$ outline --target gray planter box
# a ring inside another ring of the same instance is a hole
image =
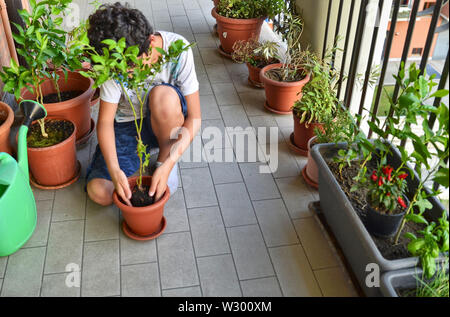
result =
[[[419,263],[419,257],[411,257],[395,260],[388,260],[383,257],[376,246],[371,236],[360,219],[346,195],[343,191],[330,170],[325,160],[336,156],[339,149],[346,147],[346,144],[317,144],[312,149],[312,156],[318,165],[319,173],[319,191],[321,208],[327,222],[334,234],[361,287],[367,296],[381,296],[380,288],[372,287],[367,287],[365,281],[367,276],[371,271],[366,272],[367,265],[371,263],[376,263],[379,267],[380,273],[416,267]],[[429,200],[434,205],[432,209],[427,211],[430,218],[435,221],[440,217],[445,209],[438,199],[434,197]],[[401,155],[397,149],[393,148],[394,155],[388,159],[389,164],[397,168],[401,162]],[[408,188],[417,188],[418,182],[416,176],[413,180],[408,177]],[[444,258],[442,255],[437,262],[442,262]]]

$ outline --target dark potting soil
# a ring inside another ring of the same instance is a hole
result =
[[[32,124],[28,132],[27,139],[27,143],[28,147],[37,148],[42,148],[51,146],[62,142],[72,135],[74,128],[72,123],[67,121],[53,120],[47,120],[45,123],[45,131],[48,135],[48,139],[42,136],[41,129],[39,123]]]
[[[44,104],[56,103],[65,101],[76,98],[77,97],[84,93],[84,91],[77,90],[75,91],[68,91],[62,92],[60,93],[61,97],[61,100],[59,100],[58,95],[59,94],[55,93],[44,96],[43,100],[44,102]]]
[[[0,126],[6,121],[0,118]]]
[[[142,188],[144,189],[140,190],[138,186],[135,186],[132,191],[132,196],[130,200],[131,204],[135,207],[143,207],[151,205],[154,203],[154,197],[149,196],[149,192],[150,186],[148,185],[143,185]]]
[[[359,173],[359,166],[355,164],[342,170],[342,175],[339,174],[339,169],[338,164],[328,160],[327,163],[343,191],[345,192],[357,214],[365,226],[366,219],[366,210],[367,202],[366,198],[368,189],[363,187],[351,193],[350,190],[355,184],[353,178]],[[406,258],[411,256],[407,248],[407,246],[410,240],[403,236],[407,232],[416,233],[424,228],[424,225],[414,223],[410,222],[406,222],[398,243],[399,244],[394,245],[394,238],[384,239],[373,236],[372,237],[378,249],[384,258],[391,260]],[[369,173],[376,169],[376,164],[375,159],[367,163],[367,169]]]
[[[304,73],[300,71],[296,73],[296,75],[288,80],[283,80],[282,77],[281,69],[279,68],[274,68],[276,69],[271,69],[269,70],[265,73],[267,77],[273,80],[281,82],[295,82],[303,80],[306,77]]]

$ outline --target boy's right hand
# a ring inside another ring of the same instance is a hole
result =
[[[124,172],[120,169],[118,169],[113,172],[111,176],[115,189],[117,193],[128,206],[132,206],[130,200],[132,196],[132,195],[128,181],[128,180]]]

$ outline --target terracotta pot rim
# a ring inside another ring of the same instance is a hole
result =
[[[313,123],[309,123],[308,126],[319,126],[324,124],[325,123],[317,122],[311,122]],[[294,110],[292,111],[295,118],[300,119],[300,118],[296,113]],[[300,124],[305,124],[305,122],[304,122]]]
[[[92,78],[88,78],[83,76],[76,71],[74,72],[68,71],[68,75],[72,74],[76,74],[80,76],[82,78],[86,80],[89,80],[90,83],[88,88],[80,95],[74,98],[65,101],[53,103],[44,103],[45,108],[46,107],[59,106],[59,107],[70,106],[74,103],[81,100],[90,95],[91,95],[89,99],[90,101],[93,95],[94,95],[95,91],[93,88],[94,82]],[[25,92],[29,92],[27,88],[23,88],[21,92],[21,96],[19,100],[19,102],[23,99],[22,97]],[[43,81],[45,82],[50,81],[52,80],[47,78]],[[58,73],[62,73],[61,69],[60,71],[59,69]],[[70,82],[70,78],[68,78],[68,82]],[[35,96],[34,93],[33,96]]]
[[[2,133],[7,130],[12,126],[14,119],[14,113],[11,107],[5,103],[4,102],[0,102],[0,109],[1,109],[5,108],[7,113],[7,117],[6,117],[4,122],[0,125],[0,133]]]
[[[276,68],[280,68],[284,65],[281,63],[275,63],[277,64],[272,64],[268,65],[261,69],[261,75],[260,75],[263,82],[270,84],[274,86],[285,87],[294,87],[302,85],[305,85],[310,79],[310,74],[308,73],[302,80],[294,82],[282,82],[271,79],[266,76],[265,73],[270,70]]]
[[[168,200],[170,196],[170,191],[168,187],[169,186],[166,186],[166,190],[164,194],[161,198],[160,200],[153,204],[148,206],[140,207],[129,206],[121,202],[118,195],[116,191],[114,189],[113,196],[113,200],[114,202],[121,210],[131,214],[145,212],[151,212],[155,211],[161,207],[165,205],[165,204]],[[138,177],[139,176],[128,177],[128,182],[130,183],[137,179]],[[143,179],[151,179],[152,177],[153,176],[149,176],[145,175],[147,176],[143,176]]]
[[[72,138],[75,138],[76,132],[76,126],[71,120],[55,117],[49,117],[45,118],[45,121],[51,120],[60,121],[66,121],[71,123],[73,127],[73,131],[71,135],[63,141],[54,145],[46,147],[40,148],[28,147],[27,145],[27,150],[30,151],[37,152],[41,152],[53,150],[63,146],[68,143],[71,142]],[[36,123],[36,121],[35,120],[32,124]]]
[[[266,18],[266,16],[263,17],[246,19],[232,18],[222,16],[216,11],[216,7],[214,7],[211,12],[212,16],[217,20],[223,22],[223,23],[238,24],[253,24],[257,23],[262,20],[264,21]]]

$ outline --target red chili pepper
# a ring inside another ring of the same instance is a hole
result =
[[[403,180],[407,178],[408,176],[408,174],[407,173],[403,173],[403,174],[398,175],[398,178],[403,179]]]
[[[398,199],[397,199],[399,204],[404,208],[405,208],[407,207],[405,202],[402,197],[398,197]]]
[[[383,181],[383,177],[380,177],[378,181],[378,186],[382,186],[384,182]]]
[[[391,197],[391,193],[387,192],[389,193],[385,194],[389,197],[390,195]]]
[[[378,179],[377,175],[375,173],[373,174],[372,174],[371,178],[373,182],[376,182]]]

